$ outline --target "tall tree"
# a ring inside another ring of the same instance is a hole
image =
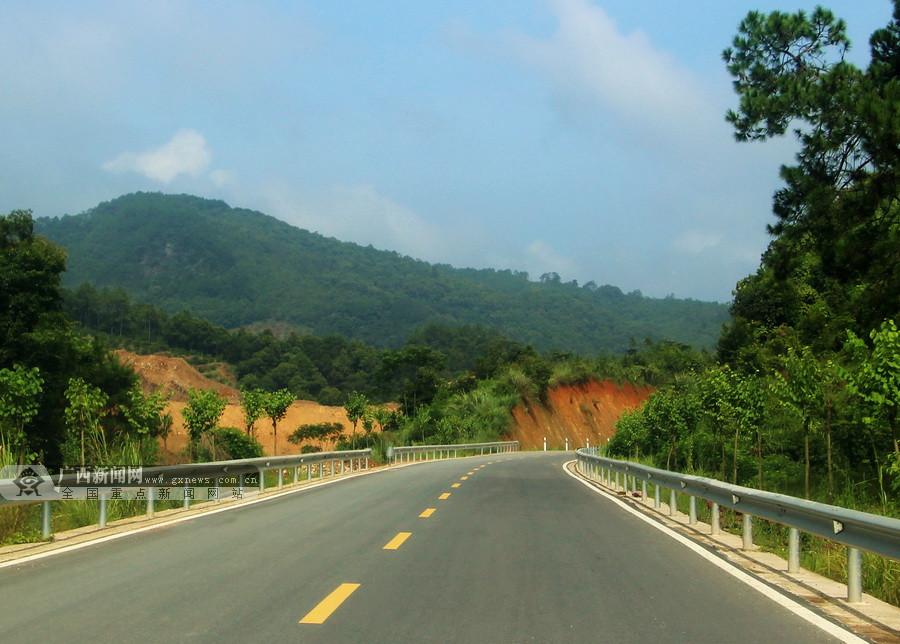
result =
[[[358,423],[366,413],[369,405],[369,399],[364,395],[355,391],[350,393],[344,407],[345,412],[349,421],[351,422],[353,430],[352,433],[352,445],[355,450],[356,446],[356,432]]]
[[[43,387],[43,381],[37,368],[28,369],[16,363],[11,369],[5,368],[0,369],[0,466],[29,462],[32,455],[26,453],[26,442],[25,427],[38,413],[40,406],[40,398]]]
[[[189,433],[191,454],[193,455],[202,438],[207,435],[211,435],[217,426],[226,406],[226,400],[214,390],[203,390],[191,389],[188,393],[188,403],[182,411],[182,416]],[[215,458],[215,449],[213,445],[213,458]]]
[[[775,193],[774,211],[778,221],[769,228],[774,237],[757,275],[743,281],[735,293],[734,320],[719,345],[733,358],[740,346],[777,337],[781,324],[793,327],[803,342],[819,350],[839,350],[845,327],[864,332],[897,313],[900,277],[895,259],[900,249],[900,81],[900,0],[894,0],[894,20],[871,36],[871,65],[864,71],[844,60],[850,45],[844,22],[822,7],[811,13],[748,13],[724,57],[741,102],[726,115],[740,141],[762,140],[782,135],[792,128],[800,144],[795,164],[781,169],[784,186]]]
[[[810,436],[820,427],[824,402],[824,396],[822,388],[822,377],[818,362],[807,347],[802,347],[799,351],[791,347],[783,360],[783,371],[776,373],[774,391],[784,403],[794,409],[801,420],[804,456],[804,493],[806,498],[810,498]]]
[[[137,382],[127,393],[127,404],[123,405],[121,410],[131,433],[137,436],[142,447],[145,439],[149,437],[157,437],[160,433],[160,427],[163,420],[163,413],[166,403],[166,397],[159,391],[154,391],[146,395]]]
[[[865,409],[863,420],[867,425],[881,429],[890,439],[895,463],[900,464],[900,435],[898,435],[898,421],[900,421],[900,333],[894,320],[888,320],[870,334],[871,347],[851,332],[848,334],[847,351],[852,357],[855,366],[846,372],[848,387]]]
[[[277,423],[285,417],[290,406],[294,400],[294,395],[289,391],[285,389],[267,393],[264,397],[263,408],[272,425],[273,433],[273,449],[274,455],[277,455]]]
[[[245,429],[248,436],[252,436],[255,422],[260,419],[265,411],[264,407],[266,392],[260,389],[241,389],[240,398],[244,416]]]
[[[70,433],[70,446],[73,442],[78,446],[79,464],[85,468],[87,456],[91,455],[96,461],[95,465],[105,463],[108,454],[106,437],[100,423],[101,417],[105,414],[108,397],[97,387],[91,385],[80,378],[71,378],[65,393],[68,404],[65,411],[66,423]]]
[[[18,210],[0,217],[0,342],[0,366],[20,365],[26,369],[39,369],[42,382],[38,410],[21,427],[26,449],[50,467],[58,466],[62,460],[61,450],[68,436],[68,420],[65,415],[68,402],[65,394],[71,379],[78,378],[100,388],[109,396],[112,408],[125,403],[126,393],[136,378],[134,372],[124,367],[95,338],[79,335],[63,312],[59,278],[65,269],[65,251],[34,233],[34,224],[30,211]]]

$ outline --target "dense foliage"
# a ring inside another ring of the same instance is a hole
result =
[[[900,405],[900,337],[894,320],[900,319],[900,42],[900,2],[895,0],[893,21],[870,38],[872,60],[865,71],[843,60],[849,44],[844,23],[821,7],[811,14],[749,13],[724,56],[740,99],[739,109],[727,114],[739,140],[763,140],[794,129],[800,148],[795,165],[781,168],[785,185],[775,194],[773,239],[757,273],[737,283],[731,321],[719,342],[719,366],[681,377],[654,395],[643,409],[622,418],[610,449],[616,454],[649,457],[666,466],[710,473],[738,482],[830,499],[858,507],[877,498],[883,511],[898,511],[891,501],[891,488],[900,488],[900,449],[897,424]]]
[[[539,283],[530,281],[524,272],[460,269],[419,261],[393,253],[339,241],[293,227],[261,213],[227,207],[225,203],[195,197],[140,193],[120,197],[79,215],[38,221],[40,232],[65,247],[69,255],[68,286],[89,282],[97,286],[121,287],[140,301],[155,303],[171,313],[185,309],[230,328],[259,322],[327,335],[336,334],[378,346],[399,347],[415,329],[429,322],[453,326],[475,324],[497,330],[511,338],[544,350],[565,350],[589,353],[626,350],[630,338],[669,339],[698,346],[712,347],[727,316],[726,306],[689,300],[644,298],[637,292],[625,294],[615,287],[562,281],[556,274],[543,275]]]
[[[92,445],[103,458],[125,451],[137,459],[134,448],[142,443],[134,431],[143,401],[137,398],[133,389],[136,378],[132,371],[121,366],[98,339],[80,334],[64,314],[60,286],[60,277],[65,268],[65,254],[62,249],[34,233],[31,212],[14,211],[0,218],[0,383],[0,463],[27,462],[36,457],[52,465],[62,464],[64,444],[74,446],[69,456],[73,463],[91,455]],[[96,410],[96,389],[103,390],[103,409]],[[79,414],[69,409],[81,404]],[[81,435],[85,437],[83,451]]]

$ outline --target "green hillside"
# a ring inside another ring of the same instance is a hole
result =
[[[700,347],[713,347],[728,313],[725,305],[690,300],[645,298],[638,293],[624,294],[616,287],[563,283],[553,274],[538,282],[529,281],[526,273],[507,270],[477,270],[430,264],[394,253],[336,240],[298,228],[258,212],[230,207],[224,202],[191,196],[136,193],[103,203],[80,215],[36,220],[37,231],[65,247],[69,256],[65,283],[71,287],[84,282],[125,288],[132,296],[172,311],[184,309],[231,328],[258,322],[286,323],[320,334],[338,334],[383,346],[399,346],[413,330],[428,322],[450,325],[476,324],[502,331],[505,335],[545,350],[562,350],[586,353],[627,350],[631,338],[671,339]]]

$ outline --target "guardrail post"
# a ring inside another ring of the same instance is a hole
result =
[[[847,565],[848,575],[848,580],[847,584],[848,592],[847,600],[851,603],[858,603],[862,602],[861,552],[858,548],[848,547],[847,551],[848,561]]]
[[[711,512],[711,534],[716,535],[720,534],[720,509],[718,503],[712,503]]]
[[[42,504],[42,538],[47,541],[51,536],[52,532],[51,527],[51,501],[44,501]]]
[[[105,528],[107,523],[107,502],[106,495],[101,491],[99,494],[99,517],[98,524],[100,528]]]
[[[647,495],[647,482],[646,480],[642,480],[642,502],[646,503]]]
[[[697,523],[697,518],[696,497],[690,495],[689,500],[689,524],[693,525]]]
[[[676,491],[673,489],[670,490],[669,514],[669,515],[674,516],[676,510],[677,502]]]
[[[187,485],[183,489],[183,509],[188,509],[190,506],[190,498],[187,493]],[[243,474],[241,477],[242,484],[243,486]]]
[[[277,486],[280,490],[283,486],[283,468],[279,467],[278,470]]]
[[[800,540],[799,529],[795,528],[790,528],[789,533],[788,573],[795,573],[799,571],[800,567]]]
[[[307,481],[312,481],[313,464],[309,462],[306,466],[307,470]]]
[[[364,469],[367,470],[369,469],[369,458],[367,455],[365,458],[365,465]]]
[[[753,548],[752,519],[752,515],[745,513],[743,515],[742,538],[742,550],[749,550]]]
[[[620,473],[616,470],[615,477],[615,491],[618,492],[620,485]]]
[[[629,481],[630,477],[626,472],[623,477],[623,489],[626,496],[628,496],[629,492]]]
[[[265,469],[258,469],[259,489],[261,493],[265,491]]]
[[[146,513],[149,518],[153,517],[155,512],[154,501],[154,490],[153,486],[148,488],[147,500]]]
[[[660,497],[660,487],[657,483],[655,486],[654,504],[654,508],[658,510],[661,506]]]
[[[302,466],[298,464],[294,469],[293,483],[296,485],[298,483],[300,471]],[[309,467],[307,465],[307,471],[309,471]]]

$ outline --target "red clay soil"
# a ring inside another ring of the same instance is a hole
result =
[[[592,447],[605,442],[614,435],[616,422],[623,412],[641,406],[653,391],[652,387],[627,384],[620,385],[610,381],[590,381],[584,384],[560,386],[549,390],[547,405],[536,402],[521,403],[513,409],[514,425],[507,437],[511,440],[519,440],[521,449],[541,449],[546,436],[548,449],[563,448],[567,436],[570,448],[586,446],[588,439]]]
[[[329,422],[343,424],[345,436],[350,436],[353,428],[342,407],[334,407],[321,405],[313,401],[297,400],[289,408],[286,417],[278,422],[278,455],[295,454],[300,453],[300,446],[288,442],[287,438],[299,425]],[[167,458],[171,460],[187,447],[188,440],[181,413],[185,406],[185,402],[171,401],[166,408],[173,418],[172,431],[166,442]],[[275,443],[271,423],[267,417],[256,421],[254,428],[254,436],[262,445],[266,456],[275,454]],[[243,412],[239,404],[228,404],[219,422],[219,426],[244,428]],[[334,442],[311,442],[326,451],[333,447]],[[357,436],[361,435],[363,429],[358,425]]]
[[[139,376],[143,389],[148,392],[161,389],[170,400],[186,402],[189,389],[213,389],[232,403],[239,403],[239,393],[236,389],[208,378],[182,358],[156,354],[144,355],[136,354],[120,348],[114,352],[122,363],[132,368]]]
[[[122,363],[131,367],[138,375],[145,391],[163,390],[169,399],[166,410],[173,418],[172,430],[164,445],[161,456],[166,463],[182,461],[181,453],[187,446],[188,440],[181,413],[187,400],[187,392],[191,389],[212,389],[224,396],[228,403],[219,424],[224,427],[244,428],[243,412],[240,406],[238,390],[205,377],[182,358],[154,354],[140,355],[118,349],[116,353]],[[301,447],[288,442],[287,438],[299,425],[319,423],[341,423],[346,437],[352,433],[352,427],[342,407],[323,406],[313,401],[297,400],[290,407],[285,418],[278,423],[278,455],[299,453]],[[255,423],[254,434],[268,456],[275,453],[275,444],[271,422],[264,417]],[[315,443],[324,450],[332,449],[334,442]],[[357,427],[358,434],[362,434],[362,427]]]

